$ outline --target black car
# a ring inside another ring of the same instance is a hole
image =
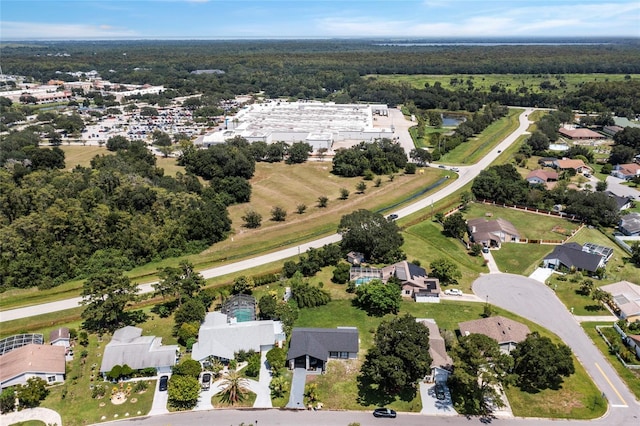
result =
[[[168,383],[168,376],[165,375],[160,377],[159,387],[159,391],[167,391]]]
[[[443,400],[446,398],[445,389],[443,385],[438,383],[438,384],[435,385],[435,394],[437,399],[439,400]]]
[[[396,411],[393,410],[388,408],[382,407],[380,408],[376,408],[373,412],[374,417],[396,418]]]
[[[390,214],[388,217],[389,220],[396,220],[398,217],[398,215],[396,214]]]

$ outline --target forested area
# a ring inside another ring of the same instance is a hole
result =
[[[204,188],[193,174],[179,174],[174,178],[167,176],[156,165],[156,157],[140,142],[131,142],[127,149],[119,149],[115,155],[96,156],[89,167],[77,167],[71,172],[58,170],[64,166],[64,154],[58,149],[37,149],[37,138],[15,133],[3,138],[0,151],[10,147],[24,153],[28,161],[5,161],[0,173],[0,290],[15,287],[23,288],[35,286],[47,288],[77,277],[83,277],[108,269],[128,269],[155,259],[199,251],[226,237],[231,225],[223,196],[211,188]]]

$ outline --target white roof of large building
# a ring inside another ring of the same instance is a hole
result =
[[[207,313],[204,323],[200,326],[198,342],[193,345],[192,352],[192,358],[201,361],[210,356],[227,359],[234,359],[234,354],[241,350],[251,350],[260,351],[260,346],[274,344],[278,341],[285,340],[281,322],[272,320],[237,322],[229,322],[227,315],[217,312]]]

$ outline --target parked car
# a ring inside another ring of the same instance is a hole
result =
[[[168,381],[169,377],[165,375],[160,377],[159,387],[159,391],[167,391],[168,385]]]
[[[202,375],[202,379],[201,386],[202,390],[209,390],[210,388],[212,375],[209,373],[205,373]]]
[[[396,411],[393,410],[385,407],[379,407],[381,408],[376,408],[373,412],[374,417],[396,418]]]
[[[444,294],[449,295],[462,296],[463,294],[463,292],[461,290],[457,289],[448,289],[446,290],[445,290]]]
[[[440,165],[437,167],[444,169],[446,169],[446,166],[442,165]]]
[[[482,248],[482,252],[485,253],[489,253],[489,248],[485,246],[483,247]]]
[[[398,217],[398,215],[396,214],[390,214],[388,217],[389,220],[396,220]]]
[[[447,397],[446,396],[444,385],[440,384],[442,383],[437,383],[435,386],[435,394],[437,399],[439,400],[443,400]]]

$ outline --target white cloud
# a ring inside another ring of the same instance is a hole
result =
[[[32,22],[1,21],[0,24],[0,38],[5,39],[96,39],[123,38],[136,38],[140,36],[136,31],[122,28],[117,28],[107,25],[69,24],[47,24]]]

